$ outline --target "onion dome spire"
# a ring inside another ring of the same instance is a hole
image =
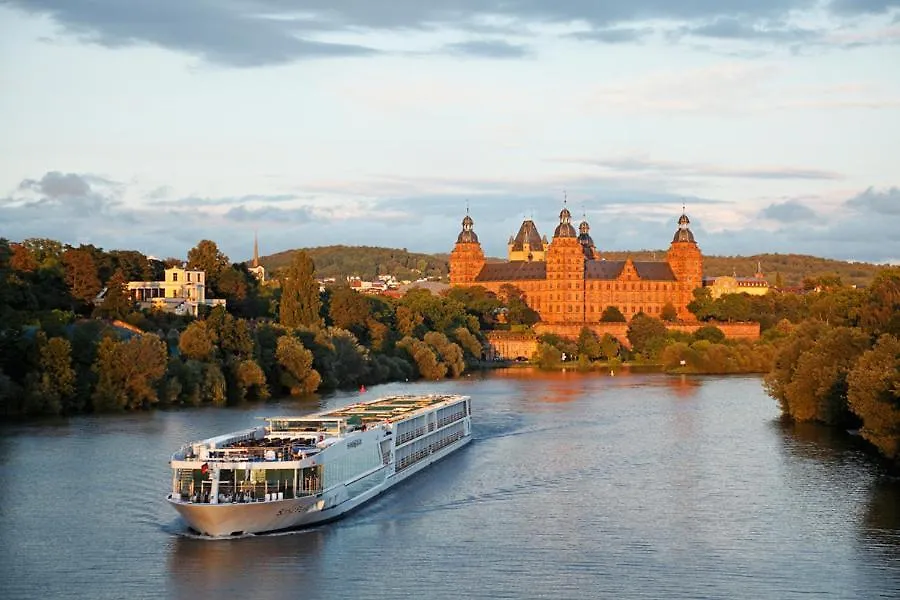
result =
[[[689,227],[690,221],[686,214],[684,204],[683,206],[683,210],[678,222],[678,229],[674,235],[673,242],[695,242],[694,237]]]
[[[468,213],[468,205],[466,209],[466,214],[462,222],[462,230],[458,236],[457,243],[478,243],[478,238],[473,229],[474,222]]]
[[[560,223],[554,231],[554,238],[561,237],[576,237],[576,233],[575,229],[571,224],[571,214],[567,207],[566,208],[567,198],[564,191],[564,207],[560,213],[559,217],[560,219]]]

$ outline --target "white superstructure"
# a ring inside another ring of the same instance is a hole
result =
[[[302,417],[266,417],[266,425],[218,436],[186,445],[173,455],[170,463],[173,470],[172,492],[166,497],[193,530],[214,537],[266,532],[310,525],[338,517],[471,441],[471,398],[457,395],[427,395],[423,396],[393,396]]]

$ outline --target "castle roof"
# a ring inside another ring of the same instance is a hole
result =
[[[640,280],[661,281],[677,281],[668,262],[656,261],[634,261],[633,264]],[[586,279],[603,280],[610,280],[617,279],[623,270],[626,261],[586,261],[585,266],[586,271],[585,275]]]
[[[544,244],[535,224],[532,220],[528,219],[523,222],[516,236],[511,241],[513,251],[523,251],[525,242],[529,244],[531,250],[543,248]]]
[[[546,279],[546,263],[542,261],[512,261],[503,263],[486,263],[474,280],[479,281],[501,281]],[[633,261],[639,279],[649,281],[677,281],[668,262],[657,261]],[[618,278],[622,272],[626,261],[608,261],[590,260],[585,262],[585,278],[593,280],[613,280]]]
[[[503,263],[486,263],[479,274],[475,278],[476,281],[487,281],[528,280],[546,279],[546,263],[542,261],[512,261]]]

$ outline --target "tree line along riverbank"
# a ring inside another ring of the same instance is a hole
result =
[[[160,271],[177,260],[156,261],[133,251],[107,251],[91,246],[68,247],[51,240],[27,240],[17,245],[0,239],[0,413],[5,419],[170,406],[220,405],[398,380],[451,378],[485,364],[485,331],[500,329],[527,331],[538,320],[520,289],[507,285],[498,295],[481,288],[452,288],[438,297],[418,288],[399,298],[362,295],[343,285],[320,292],[312,260],[304,252],[295,253],[272,285],[261,285],[243,264],[232,263],[207,239],[188,252],[188,267],[207,272],[208,296],[226,298],[228,309],[218,307],[193,318],[136,309],[125,288],[126,281],[158,279]],[[710,323],[689,335],[666,327],[675,315],[663,310],[662,319],[640,314],[628,321],[628,344],[584,329],[576,339],[540,335],[537,353],[527,358],[541,368],[558,368],[563,362],[585,369],[626,361],[636,364],[660,364],[666,371],[688,373],[766,373],[766,389],[779,402],[786,418],[855,429],[886,456],[897,460],[900,434],[900,270],[885,269],[864,289],[845,287],[833,276],[808,294],[727,295],[713,301],[702,287],[689,307],[699,320]],[[714,323],[721,321],[758,321],[762,327],[759,341],[728,341]],[[615,322],[626,318],[611,306],[600,319]],[[108,290],[101,301],[95,300],[102,286]]]

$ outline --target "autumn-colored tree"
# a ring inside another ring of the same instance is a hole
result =
[[[63,260],[65,267],[65,278],[73,298],[85,304],[92,304],[101,288],[101,284],[96,266],[90,252],[80,249],[68,249],[63,256]]]
[[[279,322],[286,327],[312,326],[321,324],[320,310],[321,304],[319,293],[319,285],[315,278],[315,270],[313,262],[306,253],[301,251],[295,253],[290,265],[280,278],[282,291],[279,308]]]
[[[348,286],[340,286],[332,290],[329,307],[329,316],[334,326],[351,331],[358,339],[367,333],[367,321],[371,315],[369,302],[365,297]]]

